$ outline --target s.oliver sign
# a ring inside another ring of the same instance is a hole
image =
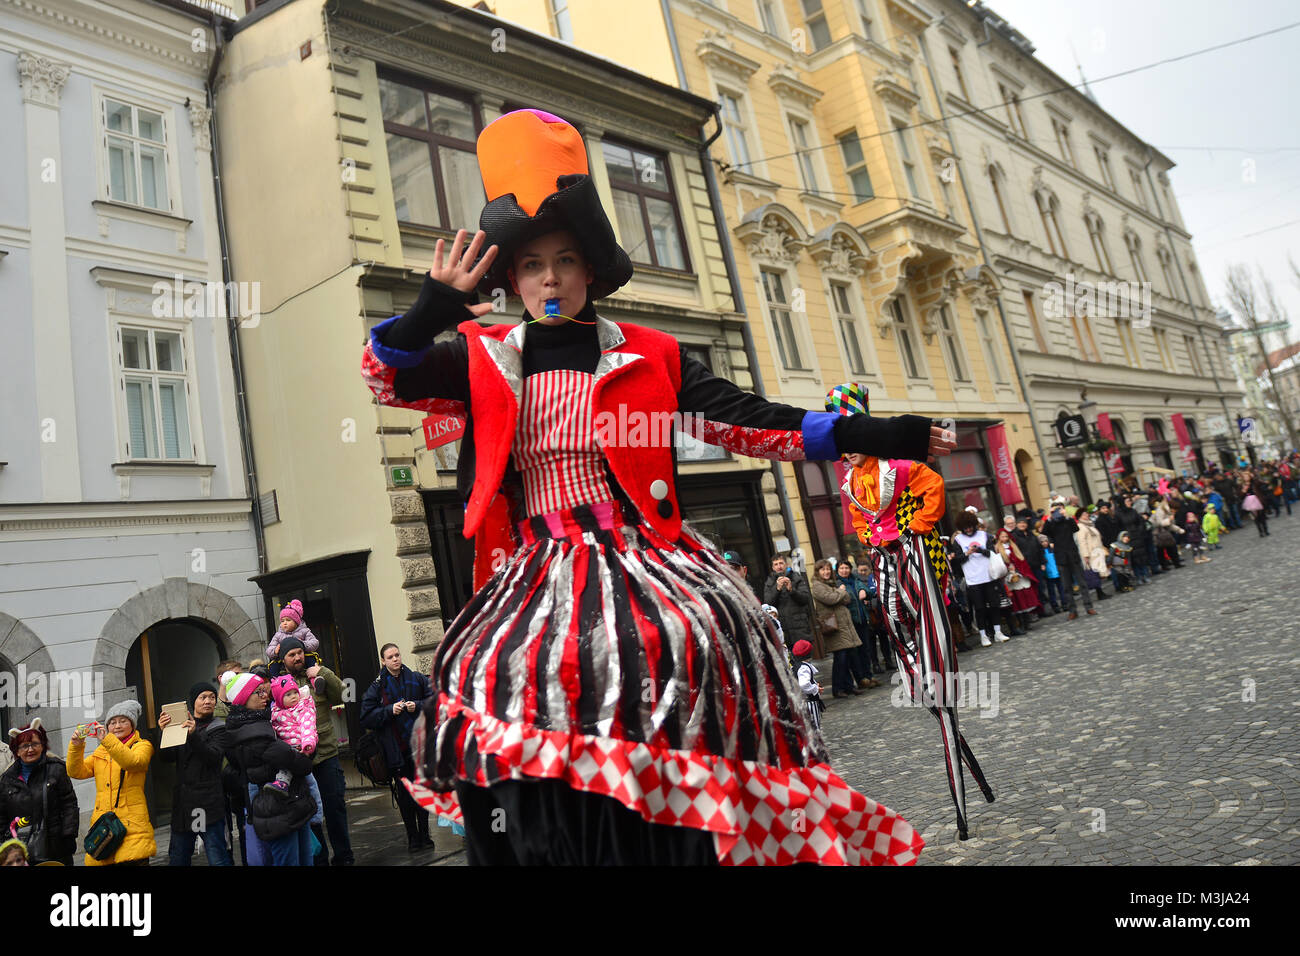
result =
[[[999,496],[1004,506],[1024,502],[1018,482],[1013,459],[1009,447],[1006,435],[1005,425],[997,425],[987,429],[988,447],[997,484]]]

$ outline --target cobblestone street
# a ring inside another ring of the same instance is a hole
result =
[[[1297,772],[1297,625],[1292,597],[1300,577],[1300,514],[1288,516],[1270,521],[1271,537],[1260,540],[1252,525],[1226,536],[1212,561],[1154,577],[1151,585],[1098,604],[1098,615],[1068,622],[1062,614],[1035,624],[1029,635],[960,655],[961,670],[997,674],[997,716],[982,717],[974,706],[960,710],[961,727],[997,798],[989,805],[966,776],[970,840],[958,841],[937,723],[926,711],[890,706],[902,688],[881,687],[853,699],[832,701],[822,721],[833,764],[849,784],[903,814],[928,841],[921,864],[1294,864],[1300,861],[1300,776]],[[821,675],[829,688],[829,661]]]

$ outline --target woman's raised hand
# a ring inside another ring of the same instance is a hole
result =
[[[436,243],[433,262],[428,274],[431,278],[464,292],[472,292],[495,259],[499,250],[495,244],[488,248],[481,261],[475,267],[475,263],[487,234],[480,230],[473,237],[466,249],[465,242],[468,230],[460,229],[456,235],[444,265],[445,240],[439,239]],[[466,306],[475,316],[482,316],[494,310],[492,302]]]

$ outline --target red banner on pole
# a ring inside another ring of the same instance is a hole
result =
[[[1108,413],[1099,413],[1098,418],[1098,432],[1101,438],[1109,440],[1114,440],[1114,436],[1113,427]]]
[[[1013,505],[1024,501],[1017,478],[1014,462],[1007,441],[1005,425],[997,425],[986,429],[989,451],[1000,497],[1004,505]]]
[[[1175,413],[1171,417],[1180,451],[1180,460],[1185,463],[1193,463],[1196,459],[1196,454],[1184,417],[1181,413]]]
[[[436,416],[427,416],[422,423],[427,448],[432,449],[451,442],[461,437],[464,432],[464,420],[454,415]]]

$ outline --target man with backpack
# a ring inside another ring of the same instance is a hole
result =
[[[429,834],[429,814],[417,805],[402,782],[402,778],[415,779],[415,768],[410,743],[410,736],[422,704],[432,693],[428,679],[402,664],[400,648],[390,642],[380,649],[383,668],[362,697],[360,719],[362,727],[374,732],[380,746],[389,781],[407,832],[409,850],[413,852],[434,846]]]

